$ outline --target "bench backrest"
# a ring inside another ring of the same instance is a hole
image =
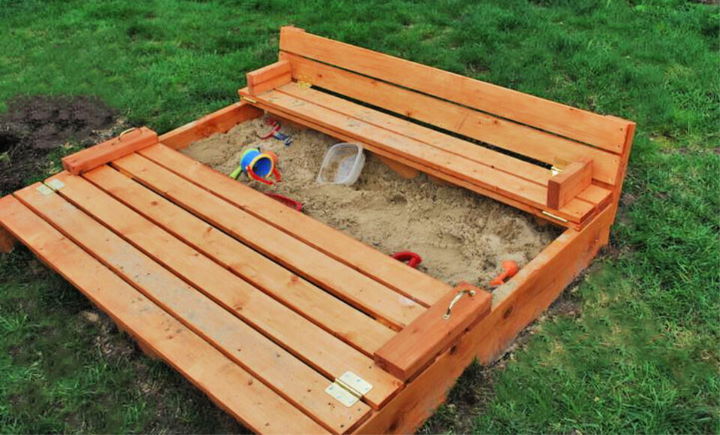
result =
[[[290,61],[293,78],[439,128],[465,136],[550,165],[562,168],[575,162],[592,159],[593,182],[618,192],[624,175],[635,126],[633,122],[611,116],[597,114],[420,64],[308,33],[298,28],[287,26],[281,29],[280,43],[281,59]]]

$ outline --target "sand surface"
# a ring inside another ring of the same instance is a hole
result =
[[[282,125],[282,131],[292,136],[293,144],[288,147],[274,138],[260,140],[255,133],[268,132],[269,128],[260,118],[239,125],[225,134],[219,134],[193,143],[182,152],[228,175],[236,168],[241,152],[250,145],[278,154],[283,181],[271,187],[248,179],[243,175],[238,179],[261,191],[279,193],[304,203],[305,213],[366,243],[387,254],[404,250],[414,251],[424,259],[419,269],[451,285],[463,280],[484,287],[500,270],[500,263],[507,259],[516,260],[521,267],[535,256],[560,233],[552,226],[539,227],[534,218],[512,208],[464,189],[433,182],[424,174],[410,180],[402,179],[372,154],[366,151],[366,162],[358,182],[351,186],[318,184],[316,180],[326,149],[339,141],[316,131],[295,129],[288,125]]]

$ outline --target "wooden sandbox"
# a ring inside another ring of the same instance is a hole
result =
[[[293,27],[281,29],[279,61],[247,75],[248,87],[240,90],[241,101],[163,135],[143,127],[63,159],[65,171],[0,199],[0,250],[9,252],[18,239],[102,309],[149,354],[163,359],[247,427],[260,433],[359,433],[412,432],[436,409],[463,370],[476,358],[485,363],[492,361],[589,263],[607,240],[615,217],[635,127],[633,122],[593,113],[318,36]],[[176,151],[189,144],[262,115],[263,111],[348,142],[360,143],[405,178],[423,173],[481,194],[565,228],[564,232],[506,283],[491,293],[468,284],[449,286]]]

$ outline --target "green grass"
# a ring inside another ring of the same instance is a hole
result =
[[[476,3],[454,0],[361,2],[281,1],[0,1],[0,102],[19,94],[96,94],[136,123],[165,131],[236,100],[236,89],[244,85],[244,73],[275,60],[278,26],[292,23],[307,30],[588,109],[636,120],[638,131],[619,217],[607,252],[562,300],[574,309],[556,311],[534,326],[528,340],[494,370],[470,369],[424,431],[526,432],[720,432],[720,321],[720,200],[720,76],[720,14],[716,6],[679,1],[499,0]],[[221,432],[239,428],[171,370],[128,349],[126,338],[102,321],[89,323],[80,313],[89,309],[87,301],[61,279],[34,265],[31,254],[21,250],[0,260],[0,432],[143,432],[150,431]]]

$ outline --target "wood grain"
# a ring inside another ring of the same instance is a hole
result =
[[[256,252],[225,233],[210,225],[185,210],[106,165],[86,173],[84,177],[155,224],[179,238],[257,287],[339,338],[370,355],[393,336],[395,332],[325,292],[302,278]]]
[[[562,172],[554,176],[548,181],[547,204],[550,208],[559,209],[569,202],[579,194],[589,187],[592,181],[593,163],[590,159],[578,162],[573,162],[562,170]]]
[[[359,47],[310,34],[295,28],[282,27],[280,37],[280,50],[285,51],[333,65],[371,77],[451,101],[583,142],[617,153],[621,153],[629,122],[597,114],[520,92]]]
[[[415,375],[433,361],[437,355],[455,341],[469,328],[486,316],[490,312],[492,297],[490,293],[467,284],[460,284],[444,297],[389,341],[379,350],[375,354],[375,362],[399,379],[406,381]],[[448,318],[444,317],[451,303],[458,293],[465,291],[473,291],[474,295],[463,295],[454,306]]]
[[[235,363],[199,336],[154,303],[22,204],[15,197],[8,196],[0,200],[0,220],[5,225],[44,262],[71,283],[140,343],[151,350],[205,393],[217,404],[253,431],[281,434],[298,431],[311,433],[327,431],[267,386],[256,377]]]
[[[62,180],[66,185],[58,193],[101,222],[156,262],[196,288],[217,304],[275,342],[299,359],[330,379],[338,378],[347,370],[353,371],[375,386],[367,396],[368,403],[378,407],[393,395],[400,385],[398,381],[374,365],[372,360],[248,283],[138,214],[81,178],[62,173],[52,178]]]
[[[250,214],[352,268],[408,297],[426,306],[431,305],[452,287],[415,269],[409,268],[405,265],[349,236],[308,216],[297,213],[287,207],[243,184],[229,178],[188,157],[160,145],[146,149],[140,154],[211,193],[220,197]],[[408,282],[413,285],[408,288]]]
[[[69,172],[76,175],[104,164],[117,158],[154,144],[158,142],[158,134],[146,127],[140,127],[107,141],[62,158],[63,167]]]

